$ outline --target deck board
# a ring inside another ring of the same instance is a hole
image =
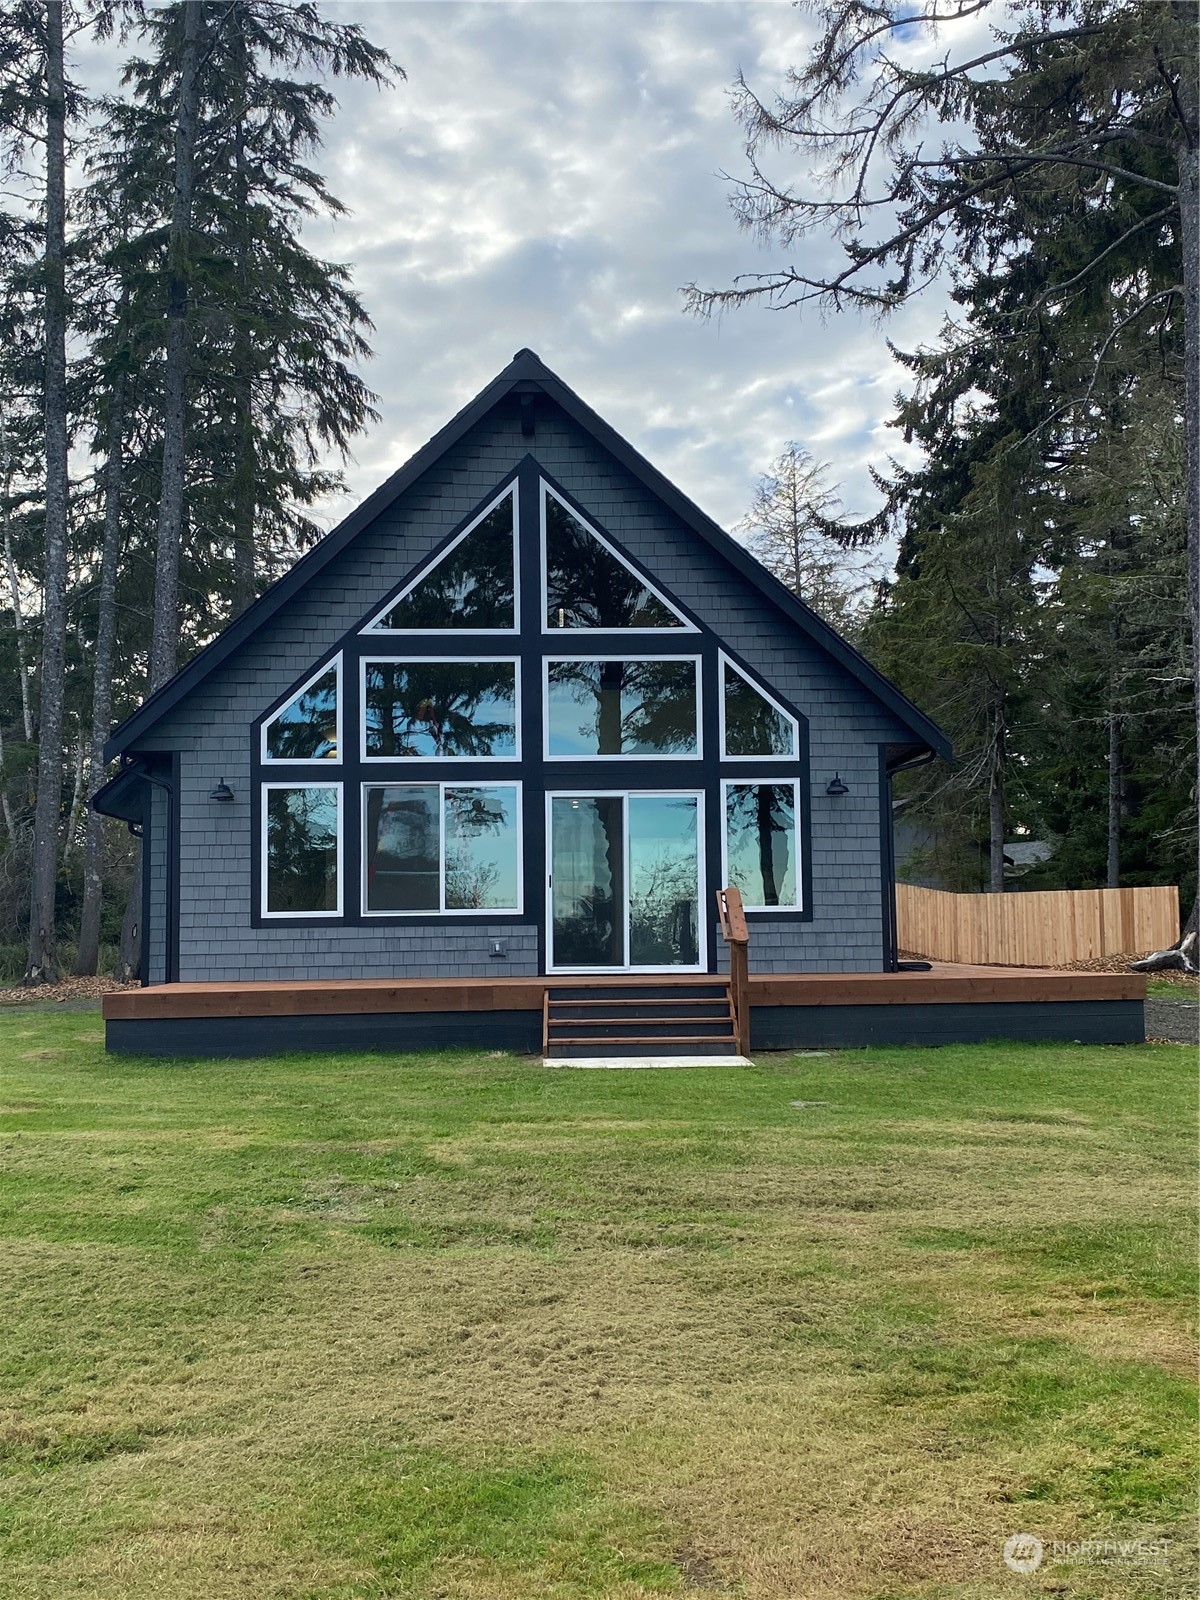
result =
[[[104,997],[103,1014],[107,1020],[181,1019],[519,1011],[541,1010],[547,984],[601,990],[612,985],[713,985],[714,974],[584,976],[432,979],[371,979],[220,982],[186,982],[113,992]],[[1146,977],[1136,973],[1085,973],[1035,969],[994,968],[935,963],[929,972],[750,974],[749,993],[751,1007],[853,1006],[1144,1000]]]

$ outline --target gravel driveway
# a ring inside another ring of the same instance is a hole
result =
[[[1200,1043],[1200,1005],[1187,1000],[1168,1000],[1148,998],[1145,1003],[1145,1031],[1148,1038],[1167,1040],[1182,1043]]]

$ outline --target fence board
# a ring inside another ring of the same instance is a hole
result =
[[[1169,886],[1073,891],[1045,891],[996,894],[958,894],[900,883],[896,884],[898,945],[902,950],[931,959],[975,965],[1049,966],[1130,953],[1142,954],[1172,945],[1180,934],[1178,887]]]

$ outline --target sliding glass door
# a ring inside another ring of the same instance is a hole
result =
[[[703,919],[700,915],[702,796],[692,792],[551,794],[548,798],[549,878],[549,962],[551,970],[700,970],[704,967]]]

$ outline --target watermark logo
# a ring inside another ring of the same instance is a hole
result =
[[[1044,1551],[1042,1542],[1034,1535],[1026,1533],[1015,1533],[1007,1539],[1003,1548],[1003,1558],[1006,1565],[1014,1572],[1027,1575],[1036,1571],[1042,1563]]]

